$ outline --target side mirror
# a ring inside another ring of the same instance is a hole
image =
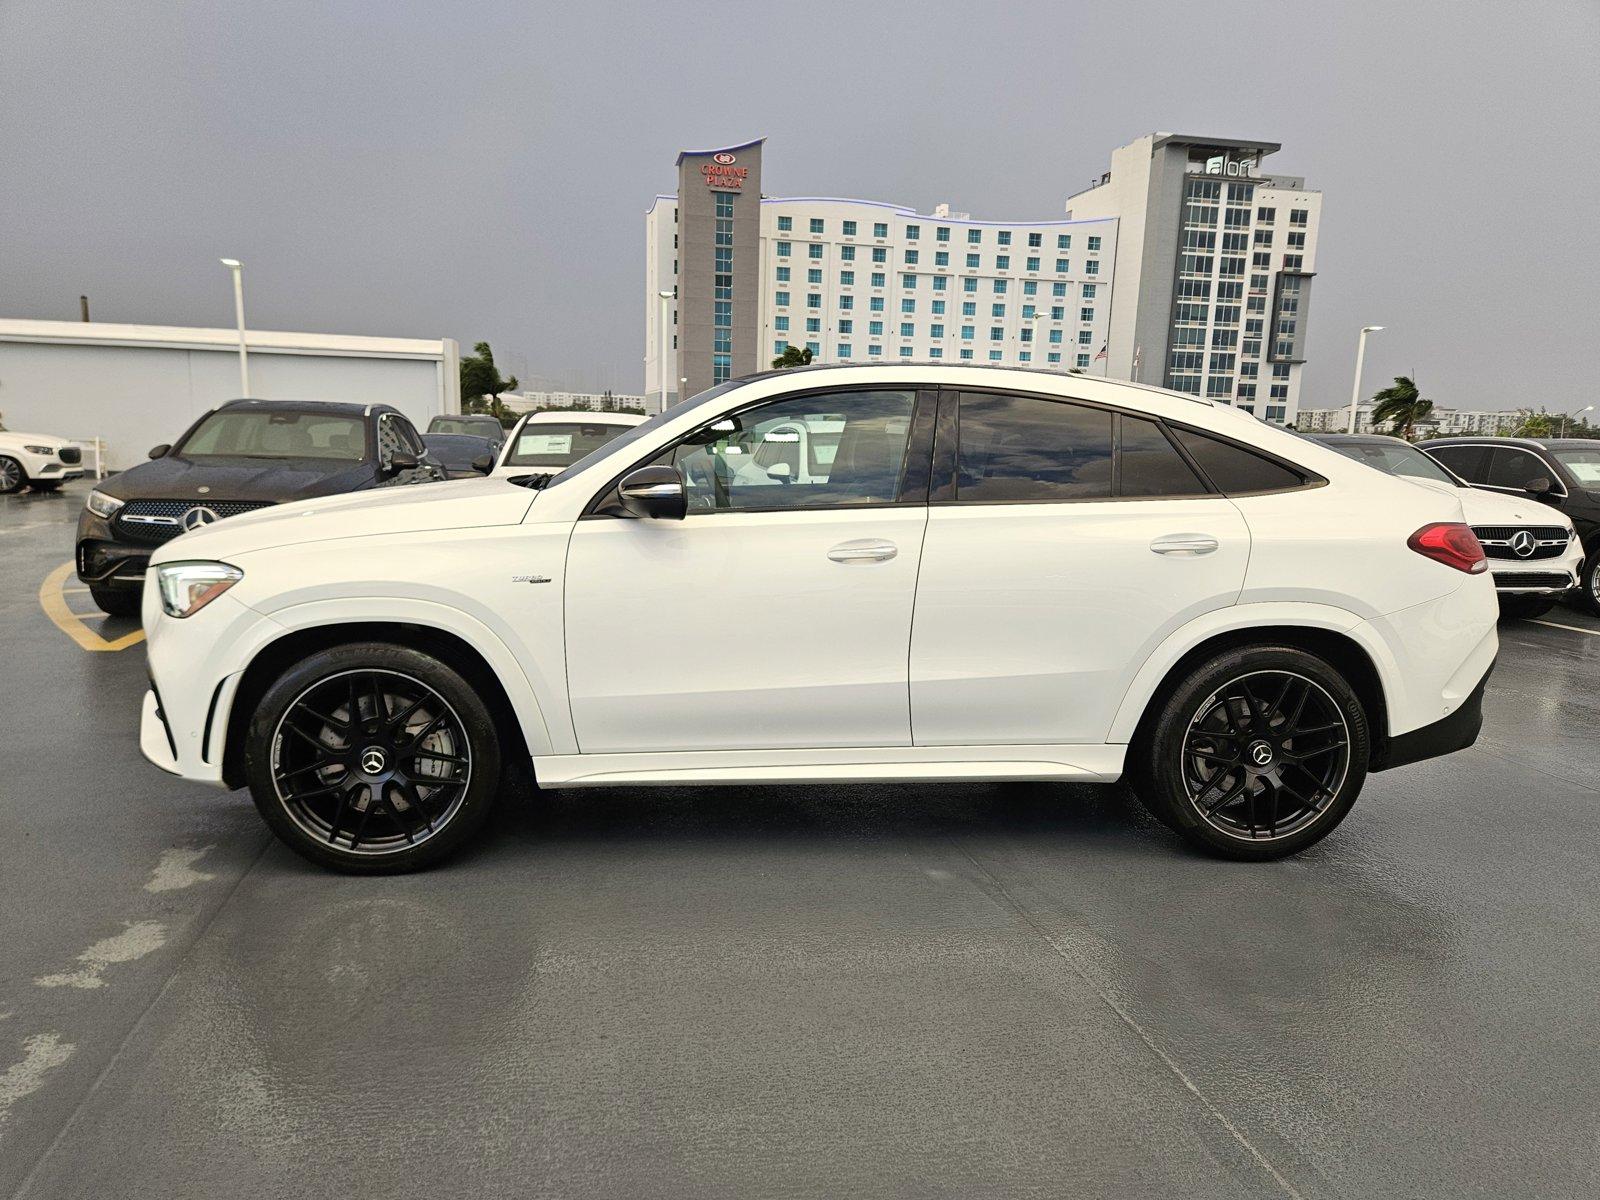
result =
[[[421,464],[421,459],[413,453],[398,451],[391,454],[384,469],[388,473],[396,473],[407,470],[417,469]]]
[[[1542,496],[1552,491],[1552,481],[1545,476],[1529,480],[1524,486],[1524,490],[1533,496]]]
[[[153,460],[161,458],[167,455],[172,448],[170,444],[164,443],[152,448],[148,453],[148,457]]]
[[[470,465],[472,470],[487,476],[493,469],[496,461],[494,457],[488,454],[484,454],[473,459]]]
[[[676,468],[668,466],[646,466],[632,471],[619,482],[618,490],[621,506],[628,515],[638,518],[681,520],[687,515],[687,493],[683,480]]]
[[[787,484],[792,482],[794,474],[793,468],[787,463],[777,463],[768,467],[766,471],[767,475],[778,483]]]

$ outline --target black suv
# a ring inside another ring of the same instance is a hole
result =
[[[1542,501],[1564,512],[1573,522],[1586,554],[1578,595],[1589,610],[1600,615],[1600,439],[1466,438],[1429,439],[1416,445],[1472,486]]]
[[[388,406],[322,402],[236,400],[203,415],[172,445],[159,445],[150,451],[151,460],[100,483],[89,495],[77,528],[76,571],[101,609],[112,616],[138,613],[145,570],[153,549],[190,529],[268,505],[384,486],[445,479],[445,471],[428,455],[421,437],[404,414]]]

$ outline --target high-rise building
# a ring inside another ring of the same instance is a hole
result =
[[[1117,295],[1110,332],[1110,374],[1235,404],[1273,423],[1291,422],[1297,409],[1321,206],[1321,193],[1307,189],[1303,178],[1261,173],[1260,160],[1281,149],[1278,143],[1207,138],[1156,132],[1113,152],[1110,169],[1090,188],[1067,199],[1066,212],[1071,217],[1117,218],[1120,230],[1114,274]]]
[[[1297,398],[1320,199],[1297,179],[1259,174],[1259,160],[1277,144],[1152,135],[1119,149],[1095,187],[1068,200],[1065,218],[1045,221],[975,220],[942,204],[926,215],[902,205],[838,198],[761,195],[762,141],[678,155],[678,194],[657,196],[646,217],[646,396],[649,409],[764,367],[791,346],[809,350],[813,361],[937,361],[1029,366],[1135,379],[1237,404],[1270,421],[1292,421]]]

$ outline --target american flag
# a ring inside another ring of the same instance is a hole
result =
[[[1101,349],[1094,357],[1094,362],[1107,357],[1108,343],[1103,345]]]

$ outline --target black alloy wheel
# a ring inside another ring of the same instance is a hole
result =
[[[246,746],[246,771],[256,803],[275,832],[300,854],[320,864],[355,872],[389,872],[415,869],[449,855],[482,824],[493,801],[500,770],[495,724],[479,696],[459,674],[433,657],[405,647],[369,644],[324,651],[300,663],[269,689],[251,725]]]
[[[1237,859],[1264,860],[1296,853],[1328,834],[1346,816],[1366,777],[1370,739],[1365,712],[1350,685],[1332,665],[1307,651],[1282,645],[1226,650],[1195,667],[1167,693],[1129,750],[1128,773],[1141,799],[1165,824],[1204,849]]]

